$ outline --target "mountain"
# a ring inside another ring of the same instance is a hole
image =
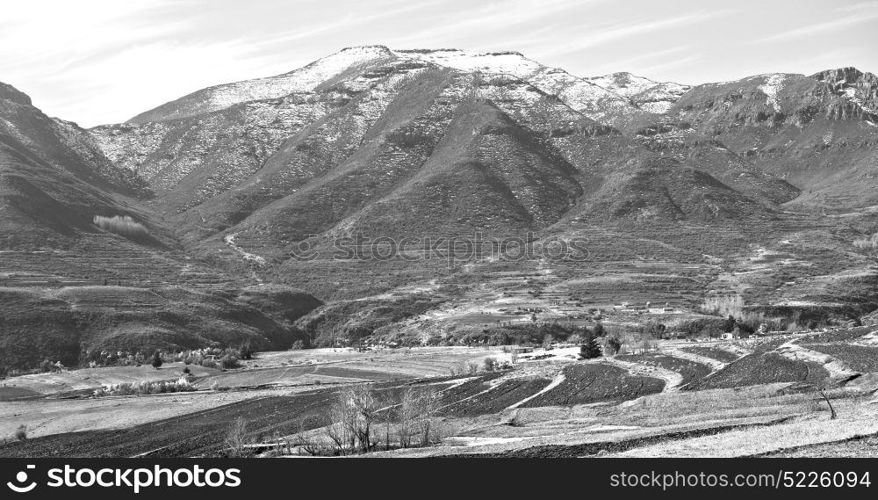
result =
[[[98,232],[92,221],[95,215],[127,215],[143,219],[130,204],[132,198],[149,192],[145,184],[133,171],[116,168],[100,151],[89,134],[72,123],[49,118],[32,105],[30,98],[7,84],[0,84],[0,233],[4,248],[26,248],[53,242],[59,245],[72,244],[78,232]]]
[[[688,86],[622,73],[586,78],[541,64],[515,52],[479,53],[455,49],[401,50],[375,46],[348,48],[281,75],[207,87],[128,120],[83,131],[71,123],[43,116],[22,93],[3,86],[8,177],[1,222],[12,229],[4,244],[5,282],[32,290],[8,294],[20,312],[37,304],[78,328],[47,336],[79,339],[76,349],[129,345],[141,349],[240,343],[246,339],[265,347],[282,347],[300,339],[335,345],[338,324],[356,336],[427,331],[477,303],[497,311],[509,305],[550,310],[574,300],[602,309],[633,297],[694,311],[706,295],[741,294],[756,307],[817,303],[820,314],[849,317],[878,307],[870,279],[850,279],[873,260],[867,243],[878,230],[875,212],[876,76],[849,68],[804,75],[769,74],[728,82]],[[337,242],[354,236],[423,242],[474,236],[504,240],[585,241],[588,259],[577,261],[545,257],[511,264],[496,256],[465,261],[391,258],[335,259]],[[120,235],[95,223],[95,217],[126,217],[143,228],[149,239]],[[314,250],[313,260],[294,257],[302,247]],[[15,333],[20,337],[38,317],[30,316]],[[459,328],[480,328],[470,317]],[[83,309],[100,319],[81,319]],[[197,304],[180,311],[178,301]]]
[[[658,82],[626,72],[619,72],[607,75],[589,78],[586,80],[626,98],[635,106],[641,110],[656,114],[666,113],[672,105],[692,88],[688,85],[683,85],[671,82]]]
[[[106,154],[118,164],[141,173],[161,200],[154,207],[180,223],[185,241],[219,248],[230,234],[240,247],[283,260],[291,244],[313,235],[367,230],[396,234],[430,229],[460,233],[476,229],[507,233],[548,228],[618,174],[620,164],[671,154],[684,165],[724,180],[763,210],[796,197],[799,190],[758,170],[744,158],[690,131],[674,152],[659,140],[668,133],[634,125],[660,121],[657,115],[634,104],[637,98],[653,110],[669,107],[688,87],[619,74],[612,78],[583,79],[539,64],[515,52],[480,54],[457,50],[391,50],[381,46],[346,49],[285,75],[212,87],[143,113],[125,124],[98,127],[90,131]],[[698,219],[711,212],[706,208],[692,211]]]
[[[824,71],[810,76],[787,74],[772,74],[755,76],[738,81],[696,86],[679,99],[667,112],[666,119],[689,124],[696,133],[715,139],[765,172],[787,181],[806,193],[795,203],[834,208],[871,206],[877,202],[874,168],[878,160],[878,101],[875,96],[878,91],[878,76],[851,68]]]
[[[29,96],[6,84],[0,84],[0,326],[0,370],[33,368],[46,358],[69,365],[78,363],[90,351],[105,349],[151,352],[157,348],[170,349],[239,344],[246,339],[264,347],[283,348],[306,338],[293,327],[291,322],[320,304],[316,299],[292,288],[250,288],[237,272],[215,268],[207,259],[188,256],[163,218],[144,204],[154,194],[135,172],[115,166],[96,145],[91,135],[71,122],[50,118],[33,106]]]

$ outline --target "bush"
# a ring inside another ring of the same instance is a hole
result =
[[[301,340],[297,340],[292,344],[291,349],[294,350],[301,350],[306,348],[305,343]]]
[[[249,341],[245,341],[242,345],[239,350],[240,359],[247,360],[252,360],[254,352]]]
[[[496,359],[492,357],[488,357],[483,360],[483,365],[484,371],[489,372],[493,372],[499,369],[499,364]]]
[[[163,364],[163,360],[162,359],[160,351],[156,351],[153,356],[151,363],[151,364],[155,369],[159,369]]]
[[[241,366],[239,361],[237,357],[231,354],[227,354],[221,358],[219,364],[224,369],[233,369],[238,368]]]
[[[23,441],[27,440],[27,426],[23,424],[16,429],[16,430],[14,434],[14,438],[18,441]]]
[[[191,392],[197,390],[191,384],[188,376],[184,374],[181,378],[175,381],[136,382],[121,384],[113,384],[104,386],[94,391],[94,397],[128,395],[137,395],[158,394],[182,392]]]
[[[105,230],[122,236],[134,238],[144,238],[148,236],[148,231],[145,226],[135,221],[129,216],[115,216],[111,217],[95,216],[93,220],[94,224]]]
[[[651,320],[641,328],[641,332],[653,338],[658,339],[664,338],[666,330],[666,326],[663,324]]]
[[[718,337],[724,332],[726,325],[726,320],[719,318],[699,318],[683,321],[675,326],[675,330],[690,338],[702,336],[707,337]]]
[[[614,355],[618,353],[621,349],[622,345],[621,339],[616,335],[612,335],[607,337],[604,344],[605,352],[610,355]]]

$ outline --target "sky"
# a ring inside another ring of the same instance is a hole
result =
[[[623,70],[658,80],[691,84],[738,79],[750,75],[777,72],[810,74],[824,69],[851,66],[878,74],[878,0],[739,0],[719,2],[700,0],[510,0],[506,1],[440,0],[36,0],[20,1],[4,0],[0,12],[0,80],[30,95],[35,105],[47,113],[87,126],[124,121],[139,113],[209,85],[284,73],[351,45],[385,45],[391,48],[457,48],[484,51],[514,50],[546,65],[561,67],[578,76],[595,76]]]

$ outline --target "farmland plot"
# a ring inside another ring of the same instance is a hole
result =
[[[757,353],[744,357],[709,377],[696,382],[687,387],[688,390],[697,390],[738,387],[778,382],[803,382],[813,384],[819,384],[829,376],[828,372],[821,366],[814,363],[791,360],[773,352]]]
[[[602,364],[589,364],[572,365],[564,368],[565,380],[555,388],[525,403],[522,407],[531,407],[584,404],[605,401],[617,401],[633,399],[643,395],[661,392],[664,387],[664,382],[658,379],[648,377],[632,376],[623,369]]]

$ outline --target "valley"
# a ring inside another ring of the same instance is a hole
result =
[[[829,69],[810,75],[775,73],[699,85],[660,82],[627,73],[584,77],[541,64],[519,53],[349,47],[282,75],[210,86],[117,123],[88,128],[45,114],[20,89],[0,85],[0,457],[89,456],[170,457],[346,455],[356,452],[335,434],[340,401],[365,401],[385,440],[359,451],[368,456],[592,457],[599,456],[802,456],[851,450],[874,457],[878,305],[878,77],[854,68]]]

